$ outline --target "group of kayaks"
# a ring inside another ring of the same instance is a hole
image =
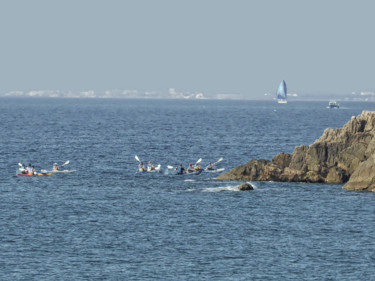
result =
[[[40,171],[35,170],[34,166],[30,166],[32,165],[30,164],[27,166],[21,163],[17,163],[20,167],[17,174],[19,176],[50,176],[54,174],[55,173],[69,173],[74,172],[77,170],[72,170],[62,169],[62,168],[70,163],[69,159],[68,161],[67,161],[63,164],[59,166],[55,163],[52,169],[50,170],[41,169]]]
[[[200,164],[203,158],[200,158],[194,165],[190,164],[187,168],[182,167],[182,164],[175,166],[167,165],[168,173],[179,175],[198,175],[202,173],[217,173],[221,172],[225,170],[225,168],[216,168],[215,166],[223,160],[223,158],[221,158],[212,165],[210,161],[204,169]],[[38,171],[30,164],[27,166],[21,163],[17,163],[20,167],[17,174],[19,176],[50,176],[56,173],[69,173],[77,171],[73,170],[61,169],[70,163],[69,159],[63,164],[59,166],[55,163],[52,169],[48,170],[42,169]],[[136,172],[137,173],[157,173],[162,171],[161,164],[154,165],[150,162],[145,168],[137,155],[135,155],[135,159],[140,163]]]
[[[209,162],[207,166],[203,168],[200,164],[203,158],[201,158],[193,165],[189,164],[187,168],[183,168],[182,164],[175,166],[168,165],[167,168],[168,168],[167,173],[178,175],[198,175],[204,173],[217,173],[221,172],[225,170],[225,168],[215,168],[216,164],[217,164],[223,160],[223,157],[214,163]],[[153,173],[162,171],[160,164],[154,166],[151,162],[145,167],[142,162],[136,154],[135,158],[139,163],[136,173]]]

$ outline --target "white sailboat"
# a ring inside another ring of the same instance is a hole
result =
[[[277,92],[276,94],[278,103],[286,104],[287,102],[287,87],[285,81],[283,80],[280,84],[277,90]]]

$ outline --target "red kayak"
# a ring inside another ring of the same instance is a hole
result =
[[[53,174],[51,173],[39,173],[32,175],[22,173],[20,174],[16,174],[19,176],[50,176]]]

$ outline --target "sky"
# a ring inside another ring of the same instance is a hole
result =
[[[172,88],[182,91],[199,92],[215,94],[232,93],[248,98],[256,98],[267,93],[274,93],[282,80],[286,81],[289,92],[312,95],[346,95],[356,91],[375,91],[375,51],[374,19],[375,1],[365,0],[313,0],[262,0],[120,0],[1,0],[0,5],[0,92],[40,90],[83,91],[91,90],[100,91],[115,89],[147,91],[167,91]]]

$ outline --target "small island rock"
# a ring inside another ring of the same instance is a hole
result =
[[[235,167],[230,171],[219,176],[217,179],[228,180],[247,180],[270,181],[299,182],[324,183],[346,183],[343,187],[350,190],[358,190],[375,191],[375,112],[371,111],[364,111],[356,117],[353,116],[350,121],[341,128],[335,129],[329,128],[325,130],[320,138],[310,145],[302,145],[295,148],[292,154],[284,153],[280,153],[274,156],[272,161],[261,159],[253,159],[246,164]]]

